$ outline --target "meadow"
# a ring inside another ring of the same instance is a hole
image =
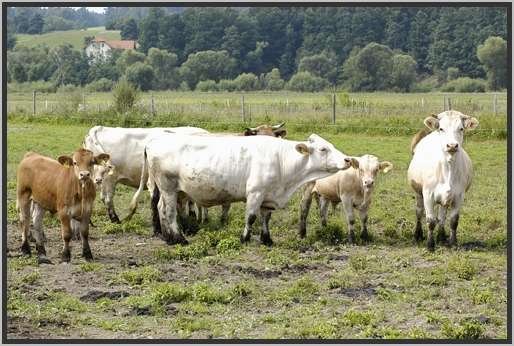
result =
[[[424,96],[428,111],[405,114],[400,111],[421,95],[395,95],[394,101],[378,93],[355,95],[360,98],[393,105],[404,102],[398,113],[341,116],[337,127],[311,110],[313,103],[327,101],[324,94],[286,94],[290,103],[310,100],[302,112],[255,113],[251,123],[285,120],[289,139],[302,140],[314,131],[349,155],[373,154],[394,164],[393,171],[379,177],[370,211],[369,229],[373,240],[352,245],[346,243],[347,228],[339,210],[331,215],[326,229],[320,226],[316,204],[311,208],[306,239],[299,239],[297,228],[299,217],[300,190],[294,195],[287,208],[273,213],[269,227],[275,244],[270,248],[260,245],[257,226],[249,244],[240,244],[239,236],[244,226],[244,203],[232,205],[228,226],[221,226],[219,221],[220,208],[211,208],[209,221],[195,235],[188,235],[189,246],[170,246],[152,236],[148,195],[141,201],[138,212],[130,222],[119,225],[111,224],[100,201],[95,202],[91,246],[95,260],[89,264],[81,259],[79,243],[73,243],[71,264],[58,264],[61,242],[57,219],[47,215],[45,221],[48,256],[57,264],[38,266],[35,259],[19,256],[20,236],[16,225],[15,194],[15,169],[25,152],[31,150],[53,157],[71,152],[78,147],[91,125],[157,125],[160,118],[167,125],[200,125],[212,131],[240,131],[248,124],[236,119],[175,112],[158,114],[155,118],[118,118],[93,112],[32,116],[24,112],[9,114],[7,127],[8,251],[8,338],[327,338],[354,339],[366,338],[507,339],[507,165],[506,117],[477,109],[481,135],[469,135],[464,145],[474,163],[474,183],[466,195],[458,232],[458,247],[454,249],[439,245],[433,253],[414,241],[414,196],[406,180],[411,135],[421,127],[424,116],[442,108],[442,95]],[[125,216],[133,190],[119,185],[115,201],[120,217]],[[162,99],[193,106],[193,93],[162,93]],[[282,102],[282,94],[253,94],[244,98],[266,106],[274,96]],[[490,95],[467,95],[473,104],[489,106]],[[233,96],[236,103],[240,95],[209,95],[201,102],[220,102]],[[350,132],[347,124],[361,124]],[[506,132],[502,136],[493,130],[499,128]],[[19,97],[9,94],[9,102]],[[160,100],[160,92],[153,95]]]
[[[82,50],[84,46],[84,38],[87,36],[92,36],[101,37],[110,40],[120,40],[120,30],[105,30],[105,27],[90,27],[90,28],[79,30],[54,31],[40,35],[24,34],[16,34],[17,45],[28,47],[33,47],[42,44],[44,44],[51,48],[58,46],[64,43],[68,43],[72,45],[74,49]]]

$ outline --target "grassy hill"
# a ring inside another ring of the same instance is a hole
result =
[[[21,45],[29,47],[35,46],[39,44],[45,44],[51,47],[57,46],[63,43],[71,43],[75,49],[83,49],[84,37],[89,36],[100,36],[104,38],[116,40],[120,40],[120,31],[114,30],[105,30],[105,27],[92,27],[82,30],[55,31],[39,35],[19,34],[17,36],[17,45]]]

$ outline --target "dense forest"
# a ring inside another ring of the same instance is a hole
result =
[[[507,84],[507,9],[490,7],[401,7],[280,7],[212,8],[108,8],[102,16],[83,9],[50,8],[46,9],[18,8],[9,11],[8,24],[11,40],[8,62],[9,80],[19,82],[39,80],[53,81],[56,85],[97,83],[101,87],[106,87],[124,76],[142,89],[256,90],[263,89],[321,90],[336,86],[358,91],[386,90],[409,91],[442,87],[475,91],[506,88]],[[62,11],[62,19],[74,22],[77,27],[98,25],[97,21],[103,21],[107,28],[121,30],[122,39],[137,39],[139,46],[138,51],[113,54],[109,60],[92,63],[82,53],[65,46],[52,49],[42,47],[29,49],[15,44],[15,33],[36,31],[33,27],[51,28],[46,22]],[[34,19],[40,12],[44,14],[41,21]],[[75,14],[74,20],[67,10]],[[22,13],[33,10],[35,14]]]

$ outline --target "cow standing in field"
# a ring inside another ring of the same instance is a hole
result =
[[[115,211],[113,198],[115,193],[116,185],[119,183],[136,188],[139,186],[141,175],[141,159],[143,156],[143,149],[146,142],[149,138],[168,132],[184,134],[205,134],[214,135],[203,129],[195,127],[151,128],[127,128],[96,126],[88,131],[82,146],[96,154],[106,152],[111,155],[111,163],[115,166],[114,173],[104,179],[102,183],[101,196],[102,201],[106,205],[109,217],[112,222],[119,223],[120,221]],[[284,123],[274,126],[266,125],[262,125],[255,128],[246,128],[244,132],[238,135],[248,136],[261,135],[268,135],[278,137],[284,137],[286,134],[286,130],[282,128]],[[222,215],[222,222],[226,222],[230,205],[224,205]]]
[[[446,235],[444,229],[447,211],[449,211],[451,233],[448,245],[453,246],[457,244],[457,228],[459,220],[459,213],[464,199],[464,195],[471,185],[472,179],[472,162],[462,145],[465,131],[475,129],[478,125],[478,119],[452,110],[425,118],[424,123],[432,132],[424,137],[417,135],[418,142],[414,141],[411,148],[413,156],[408,169],[408,181],[416,193],[416,218],[415,239],[419,242],[423,237],[421,221],[424,210],[428,229],[427,248],[434,251],[435,243],[433,232],[438,223],[437,241],[446,241]]]
[[[90,218],[96,193],[94,184],[91,178],[93,171],[93,166],[109,159],[109,155],[103,153],[96,156],[90,151],[85,149],[79,149],[71,156],[59,156],[58,161],[32,152],[27,153],[19,164],[17,172],[17,208],[19,212],[20,228],[22,235],[21,252],[29,256],[31,252],[28,240],[32,205],[32,217],[34,224],[34,232],[39,263],[51,263],[46,256],[42,223],[45,212],[57,213],[61,223],[61,231],[64,244],[61,258],[65,262],[69,262],[71,257],[69,243],[72,236],[72,228],[78,227],[82,240],[82,255],[87,260],[93,260],[88,240]]]
[[[303,238],[306,234],[306,223],[313,196],[317,197],[320,210],[321,225],[326,227],[329,201],[334,207],[341,201],[345,212],[349,231],[348,236],[349,243],[355,243],[354,226],[355,222],[354,209],[358,210],[362,226],[361,239],[365,240],[369,239],[367,227],[368,213],[371,202],[372,193],[374,188],[377,175],[380,172],[386,173],[392,169],[393,165],[387,161],[380,162],[376,156],[370,155],[363,155],[365,156],[351,158],[351,168],[322,179],[307,184],[305,188],[301,204],[301,211],[299,228],[300,236]]]
[[[131,215],[136,210],[138,198],[142,191],[148,174],[148,185],[152,192],[152,210],[154,214],[154,228],[161,228],[165,239],[170,244],[187,242],[177,224],[177,203],[181,194],[185,194],[200,206],[206,207],[241,201],[246,201],[245,228],[241,236],[241,242],[249,241],[251,234],[251,228],[258,215],[262,215],[261,243],[268,245],[272,244],[268,226],[272,210],[285,207],[294,192],[308,181],[322,178],[350,166],[350,158],[338,150],[329,142],[314,134],[305,143],[268,137],[243,137],[191,136],[175,134],[168,134],[150,140],[145,147],[142,171],[143,173],[139,188],[131,202]]]

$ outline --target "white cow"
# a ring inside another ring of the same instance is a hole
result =
[[[318,198],[321,222],[322,226],[326,226],[327,221],[328,205],[330,201],[334,207],[341,201],[346,215],[349,230],[348,237],[349,243],[355,243],[354,226],[355,222],[354,213],[354,209],[358,210],[362,226],[361,239],[368,240],[368,235],[367,228],[368,212],[371,202],[372,193],[374,189],[376,177],[379,171],[386,173],[390,171],[393,167],[391,163],[387,161],[380,162],[376,156],[370,155],[366,155],[359,157],[352,157],[351,169],[340,171],[333,175],[307,184],[305,188],[301,204],[301,208],[300,225],[299,229],[301,238],[306,236],[306,222],[313,195]]]
[[[268,226],[272,210],[284,207],[294,192],[308,181],[322,178],[350,166],[351,159],[338,150],[329,142],[314,134],[305,142],[292,141],[265,136],[259,137],[235,137],[191,136],[175,134],[166,134],[148,141],[145,149],[142,172],[148,172],[148,186],[153,192],[152,204],[154,215],[159,211],[159,218],[154,217],[154,227],[162,227],[163,234],[168,243],[187,243],[177,224],[177,202],[184,193],[201,206],[205,207],[246,200],[245,228],[240,241],[249,241],[251,233],[251,227],[258,215],[262,215],[263,225],[261,235],[261,242],[268,245],[272,244]],[[131,202],[131,215],[136,211],[138,197],[143,190],[146,179],[143,173],[139,188]],[[155,224],[157,218],[161,224]]]
[[[475,129],[478,125],[477,119],[453,110],[449,110],[426,118],[423,123],[433,132],[422,138],[418,136],[419,142],[412,145],[413,156],[408,169],[408,181],[416,193],[417,200],[415,237],[419,242],[423,237],[421,219],[425,210],[428,229],[427,248],[432,251],[435,247],[433,231],[437,223],[439,223],[437,241],[443,241],[447,238],[444,229],[447,210],[449,211],[451,232],[449,246],[457,245],[457,238],[456,234],[459,218],[459,212],[463,202],[465,193],[470,187],[472,180],[472,163],[462,144],[465,130]]]
[[[84,137],[83,147],[90,150],[96,155],[100,153],[109,153],[111,158],[111,164],[115,167],[112,173],[104,177],[101,187],[101,199],[107,207],[110,221],[119,223],[120,221],[115,211],[113,199],[117,183],[121,183],[125,185],[138,188],[141,177],[141,159],[146,141],[153,136],[161,134],[165,131],[170,131],[188,134],[197,133],[209,133],[201,128],[191,127],[159,128],[127,128],[96,126],[89,130],[88,134]]]

